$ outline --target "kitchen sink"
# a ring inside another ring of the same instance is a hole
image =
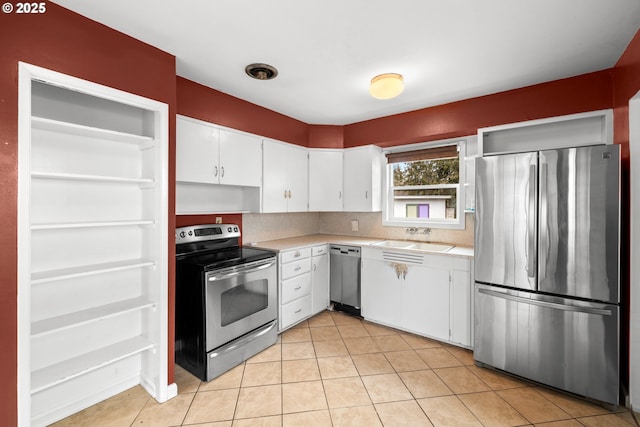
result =
[[[388,240],[383,240],[385,241],[378,242],[373,244],[373,245],[393,248],[407,248],[413,245],[415,243],[413,242],[404,241]]]
[[[453,248],[453,245],[441,243],[426,243],[418,242],[409,247],[412,249],[416,249],[428,251],[439,252],[445,252]]]
[[[391,248],[402,249],[407,249],[420,250],[434,252],[445,252],[453,248],[454,246],[449,244],[441,243],[413,242],[411,241],[386,240],[372,244],[375,246],[387,247]]]

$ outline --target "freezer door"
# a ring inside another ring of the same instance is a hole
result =
[[[537,153],[522,153],[518,154],[477,158],[476,163],[476,203],[475,226],[475,275],[476,281],[526,289],[535,289],[537,272],[536,261],[537,241],[536,237],[537,187]]]
[[[619,393],[619,342],[618,338],[619,310],[618,305],[587,302],[475,284],[475,316],[474,357],[476,361],[544,384],[614,405],[618,405]]]
[[[539,213],[539,249],[538,264],[539,290],[555,294],[578,297],[615,303],[619,302],[619,188],[619,145],[608,145],[557,150],[541,151],[539,158],[539,184],[540,190]]]

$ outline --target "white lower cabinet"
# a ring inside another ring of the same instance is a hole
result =
[[[329,265],[327,245],[323,244],[280,252],[279,257],[279,294],[280,306],[279,329],[281,331],[288,328],[313,315],[326,309],[329,303]]]
[[[279,330],[285,329],[311,315],[311,248],[303,248],[289,251],[284,251],[279,254],[279,293],[280,305]]]
[[[451,287],[451,313],[450,317],[451,327],[451,334],[450,341],[464,346],[471,347],[473,343],[473,287],[474,279],[472,265],[472,258],[454,258],[454,264],[452,272]]]
[[[375,256],[377,251],[371,250],[375,253],[370,253],[366,247],[362,249],[361,272],[361,312],[362,316],[369,320],[392,326],[400,327],[402,323],[402,283],[393,263],[382,260]]]
[[[329,260],[328,246],[327,244],[312,247],[312,268],[311,272],[312,292],[312,314],[316,314],[328,308],[329,304]]]
[[[465,346],[471,346],[471,303],[470,259],[444,255],[436,255],[413,252],[391,251],[378,248],[362,247],[362,316],[369,320],[444,341],[448,341]]]
[[[442,340],[449,340],[449,304],[450,272],[446,267],[407,265],[407,271],[403,279],[402,292],[402,328],[418,333]],[[425,263],[434,263],[439,261],[426,256]]]

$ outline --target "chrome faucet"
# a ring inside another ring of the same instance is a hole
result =
[[[410,227],[405,229],[405,232],[412,235],[419,234],[423,234],[427,235],[431,234],[431,229],[429,228],[424,228]]]

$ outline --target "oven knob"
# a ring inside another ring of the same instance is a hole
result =
[[[184,231],[182,231],[181,233],[180,231],[180,236],[181,238],[185,238],[186,235]]]
[[[191,232],[190,230],[188,233],[189,236],[192,236],[193,234],[192,230]]]
[[[230,233],[232,232],[232,227],[228,227],[227,231]]]
[[[234,232],[238,232],[238,227],[234,227]]]

